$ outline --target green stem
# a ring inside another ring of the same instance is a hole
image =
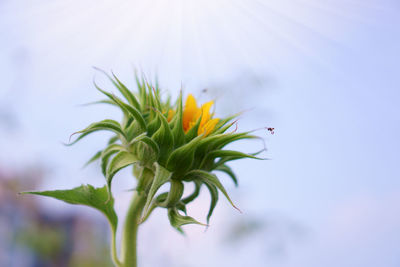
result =
[[[112,226],[112,236],[111,243],[112,255],[112,259],[114,263],[117,267],[121,267],[121,263],[118,258],[117,254],[116,243],[116,231],[115,227]]]
[[[121,256],[122,256],[121,261],[123,267],[137,267],[137,237],[138,227],[140,222],[142,211],[146,202],[146,196],[144,192],[140,192],[134,191],[133,198],[126,216],[122,239]]]

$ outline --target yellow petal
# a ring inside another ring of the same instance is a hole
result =
[[[214,103],[213,100],[202,105],[201,110],[202,118],[200,124],[201,128],[203,126],[210,120],[211,116],[210,112],[211,107]]]
[[[168,111],[167,121],[170,122],[175,114],[175,111],[171,109]]]
[[[203,133],[204,133],[204,136],[206,136],[210,134],[214,129],[216,125],[219,121],[219,118],[216,118],[209,120],[203,127],[199,127],[198,134],[199,135]]]
[[[191,122],[195,121],[199,109],[197,106],[196,100],[195,99],[192,94],[189,94],[186,100],[186,101],[183,113],[183,127],[185,132],[187,132],[190,128],[190,126]]]

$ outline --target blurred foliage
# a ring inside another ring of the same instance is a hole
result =
[[[112,266],[109,254],[107,235],[103,233],[108,231],[106,223],[101,224],[95,219],[73,213],[51,212],[34,199],[25,198],[17,193],[33,187],[37,187],[44,175],[42,168],[36,167],[17,170],[9,170],[0,166],[0,266],[19,267],[43,267],[52,266],[67,267]]]
[[[308,237],[308,229],[302,224],[284,216],[276,214],[270,214],[265,216],[253,216],[249,215],[232,222],[229,227],[226,228],[225,238],[223,240],[224,244],[228,244],[228,248],[234,249],[238,246],[241,247],[245,247],[254,245],[258,249],[260,253],[266,256],[265,260],[270,260],[274,258],[280,258],[284,257],[289,253],[291,246],[297,243],[301,243]]]

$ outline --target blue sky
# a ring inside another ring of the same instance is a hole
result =
[[[245,215],[236,214],[222,199],[214,215],[212,228],[205,234],[195,226],[187,226],[188,238],[179,237],[168,224],[164,213],[158,212],[143,229],[142,254],[150,257],[150,248],[156,246],[151,260],[143,260],[143,266],[155,266],[161,261],[177,267],[175,259],[181,257],[181,266],[225,266],[224,261],[239,267],[251,260],[254,266],[398,266],[400,262],[399,200],[400,190],[398,159],[399,143],[399,59],[400,31],[398,15],[399,2],[386,0],[318,1],[314,0],[292,1],[145,1],[43,1],[3,1],[0,5],[0,67],[3,85],[0,89],[0,111],[11,114],[16,120],[16,127],[2,127],[0,134],[1,166],[14,167],[38,163],[48,166],[50,172],[42,188],[69,188],[86,182],[100,185],[104,182],[96,165],[82,171],[81,166],[94,151],[101,148],[105,137],[99,134],[73,147],[62,146],[71,133],[105,117],[118,117],[118,113],[107,107],[80,107],[76,105],[101,98],[92,85],[93,77],[106,87],[107,81],[93,70],[92,65],[113,71],[133,86],[132,67],[138,67],[150,75],[157,73],[161,86],[175,95],[183,84],[186,92],[192,92],[202,100],[217,99],[217,114],[225,115],[241,110],[247,110],[239,122],[239,130],[255,129],[267,126],[275,127],[275,135],[269,135],[264,131],[257,132],[265,139],[268,149],[266,156],[273,160],[263,162],[246,160],[233,165],[240,179],[240,187],[235,189],[226,178],[225,183]],[[241,220],[246,216],[274,226],[270,232],[264,228],[239,246],[228,248],[222,241],[228,225]],[[127,172],[121,175],[117,201],[121,214],[126,205],[127,194],[121,191],[131,185]],[[192,212],[198,216],[205,216],[208,199],[206,193]],[[77,209],[55,201],[43,201],[47,208],[55,210],[61,207],[66,210]],[[261,143],[243,143],[236,146],[247,152],[255,151]],[[299,238],[290,233],[290,222],[304,230]],[[154,233],[161,239],[155,246],[151,241]],[[172,241],[177,249],[169,248]],[[272,252],[278,246],[280,253]]]

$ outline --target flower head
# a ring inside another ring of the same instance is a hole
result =
[[[203,185],[209,190],[212,199],[210,209],[207,216],[207,222],[212,214],[218,199],[218,191],[222,192],[231,204],[233,204],[227,192],[213,171],[219,171],[224,172],[230,176],[237,185],[237,179],[227,162],[244,158],[256,158],[254,154],[247,154],[237,151],[222,149],[227,145],[237,140],[258,138],[248,133],[226,132],[233,124],[232,120],[237,116],[222,118],[213,118],[214,113],[210,111],[215,102],[211,101],[199,106],[192,94],[188,95],[183,106],[182,94],[174,105],[169,100],[163,101],[160,96],[159,88],[151,86],[146,80],[137,78],[138,92],[131,91],[115,76],[108,76],[112,82],[120,92],[124,99],[103,90],[95,85],[108,99],[102,102],[109,103],[119,108],[123,114],[123,118],[121,122],[109,119],[94,123],[76,133],[80,134],[74,143],[91,133],[100,130],[112,131],[114,135],[104,149],[96,154],[93,159],[100,159],[103,173],[106,178],[109,196],[112,197],[110,188],[115,174],[121,169],[130,165],[134,166],[133,171],[138,181],[136,191],[144,193],[147,198],[142,217],[144,221],[155,207],[162,207],[167,208],[171,225],[180,230],[182,225],[190,223],[199,223],[191,217],[181,215],[178,211],[186,212],[186,205],[192,201],[199,195],[200,189]],[[184,183],[194,183],[195,187],[194,193],[183,199]],[[169,192],[159,193],[159,189],[166,183],[170,184]]]

